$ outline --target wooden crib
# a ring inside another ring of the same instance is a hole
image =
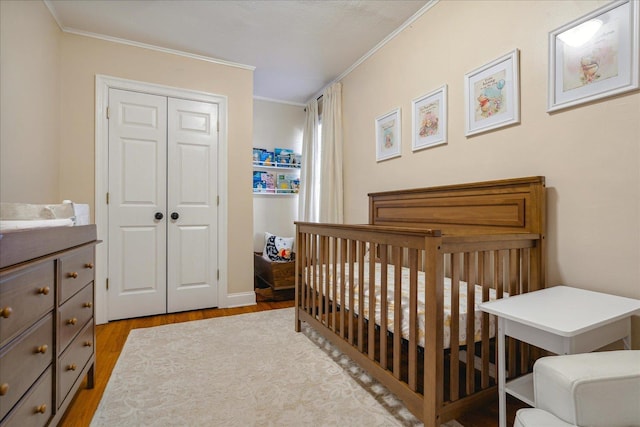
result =
[[[496,384],[495,319],[477,309],[477,303],[544,288],[545,189],[543,177],[532,177],[369,194],[369,225],[344,225],[296,222],[297,251],[295,293],[296,331],[301,331],[301,322],[306,322],[400,398],[411,412],[429,426],[437,426],[497,397]],[[508,377],[513,378],[531,370],[534,352],[527,345],[508,338],[507,349]]]

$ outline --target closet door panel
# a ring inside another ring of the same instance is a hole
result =
[[[205,308],[217,306],[217,210],[218,108],[217,104],[169,98],[168,103],[168,209],[169,213],[168,234],[168,260],[167,270],[168,297],[167,304],[169,312]]]
[[[167,98],[160,96],[110,89],[109,94],[110,115],[109,124],[109,320],[166,313],[166,232],[167,214],[166,210],[167,114]]]

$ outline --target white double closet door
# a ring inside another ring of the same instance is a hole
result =
[[[108,290],[108,316],[111,320],[214,307],[218,304],[217,276],[217,219],[218,104],[186,100],[109,88],[109,113]]]

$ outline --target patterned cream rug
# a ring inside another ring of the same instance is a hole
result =
[[[417,426],[421,424],[395,397],[308,327],[301,333],[294,332],[294,310],[289,308],[132,330],[113,372],[90,426],[336,426]],[[446,427],[463,427],[454,421],[446,423]]]

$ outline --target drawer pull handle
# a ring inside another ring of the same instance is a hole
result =
[[[73,317],[75,318],[68,319],[67,321],[67,325],[75,325],[77,322],[77,318]]]
[[[4,307],[0,312],[0,316],[4,318],[8,318],[12,313],[12,311],[13,311],[11,307]]]
[[[37,293],[43,295],[48,295],[50,291],[50,287],[48,286],[44,286],[46,287],[39,288]]]
[[[92,302],[87,302],[83,303],[82,307],[85,308],[92,308]]]
[[[0,396],[5,396],[9,389],[9,384],[5,383],[4,383],[0,385]]]
[[[36,407],[35,411],[36,413],[45,414],[47,409],[47,405],[46,404],[42,404],[37,407]]]
[[[35,352],[36,354],[38,353],[45,354],[48,349],[48,346],[45,344],[38,347],[37,348]]]
[[[69,366],[68,364],[67,370],[70,371],[75,371],[77,368],[78,367],[74,364],[70,364]]]
[[[86,347],[90,347],[92,346],[92,342],[90,341],[85,341],[83,345]]]
[[[70,272],[72,273],[68,273],[68,277],[71,278],[76,279],[78,277],[78,273],[76,272]]]
[[[94,265],[94,264],[90,262],[85,264],[85,268],[89,269],[93,269]]]

